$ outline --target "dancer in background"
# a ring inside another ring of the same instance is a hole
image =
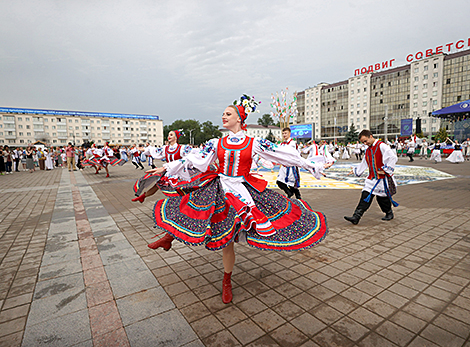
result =
[[[288,167],[281,165],[279,171],[278,177],[276,182],[279,188],[284,191],[287,197],[290,198],[295,195],[296,199],[301,199],[301,195],[299,190],[300,184],[300,173],[298,167],[294,166]],[[282,131],[283,141],[280,146],[289,146],[293,148],[297,151],[297,145],[295,141],[290,137],[292,131],[288,128],[284,128]]]
[[[393,172],[398,158],[388,145],[379,140],[374,138],[371,131],[365,129],[360,132],[359,137],[360,142],[368,146],[364,157],[359,166],[354,169],[347,175],[354,174],[359,177],[368,168],[369,174],[365,181],[365,185],[362,191],[360,200],[351,218],[347,216],[343,218],[355,225],[358,224],[363,214],[370,206],[375,195],[381,210],[386,214],[381,220],[388,221],[394,218],[392,207],[392,202],[395,206],[399,205],[392,200],[392,196],[396,190],[396,183],[393,177]]]
[[[149,145],[145,149],[143,153],[154,160],[160,160],[165,159],[167,163],[170,162],[181,159],[191,152],[192,147],[188,145],[180,145],[178,141],[182,133],[179,130],[169,131],[168,138],[168,145],[158,148]],[[138,197],[132,199],[133,202],[140,201],[142,204],[147,196],[148,197],[156,193],[159,189],[159,183],[158,181],[147,191],[140,194],[141,191],[145,189],[146,185],[151,182],[146,180],[151,179],[155,181],[155,177],[149,175],[145,175],[134,185],[140,188],[135,192]],[[149,245],[150,248],[155,249],[161,247],[166,248],[165,240],[161,239]]]
[[[135,143],[131,148],[130,151],[130,153],[132,157],[132,164],[138,169],[140,165],[141,170],[145,169],[144,168],[141,162],[140,157],[140,152]]]
[[[452,144],[454,148],[453,152],[445,159],[453,163],[457,163],[464,162],[465,160],[462,154],[462,148],[458,141],[456,140],[455,142],[453,141],[449,138],[447,138]]]
[[[266,188],[267,182],[257,178],[250,174],[253,156],[257,154],[265,160],[278,162],[287,167],[298,165],[309,171],[317,177],[321,175],[324,165],[318,165],[302,158],[295,148],[286,145],[278,146],[264,139],[247,137],[244,132],[248,112],[254,110],[256,106],[249,96],[244,95],[240,104],[228,106],[222,116],[223,126],[229,130],[229,135],[221,139],[210,140],[201,151],[190,152],[185,158],[165,164],[163,168],[148,171],[181,179],[175,186],[181,195],[162,200],[156,203],[154,214],[156,224],[170,233],[178,240],[190,245],[204,245],[209,250],[223,250],[224,278],[222,284],[222,302],[229,303],[232,299],[231,275],[235,262],[234,242],[246,242],[253,247],[266,250],[291,251],[309,248],[321,241],[327,234],[326,218],[322,213],[311,210],[307,203],[301,200],[292,200]],[[191,178],[187,172],[191,169],[197,169],[202,173]],[[207,171],[217,159],[220,167],[215,171]]]
[[[442,162],[441,155],[441,143],[437,142],[437,139],[436,142],[428,148],[432,149],[431,155],[430,158],[431,162],[433,159],[435,163]]]

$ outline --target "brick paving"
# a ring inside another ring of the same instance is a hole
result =
[[[0,346],[82,345],[261,346],[470,346],[470,215],[468,205],[470,194],[470,163],[454,164],[444,162],[437,165],[418,159],[412,165],[432,166],[457,178],[399,187],[396,199],[401,205],[395,209],[395,219],[389,222],[381,222],[382,213],[375,202],[356,227],[343,220],[343,216],[352,214],[360,195],[358,190],[302,190],[303,197],[315,209],[326,213],[331,232],[324,242],[312,249],[294,253],[263,252],[244,245],[235,245],[237,258],[233,276],[234,302],[224,306],[220,297],[223,270],[221,252],[210,252],[201,247],[190,247],[177,242],[169,252],[149,250],[146,246],[159,231],[152,226],[152,203],[163,196],[159,192],[143,204],[130,202],[133,182],[143,173],[128,165],[111,169],[111,179],[92,174],[92,169],[70,174],[59,169],[51,172],[19,173],[0,177],[0,192],[4,202],[0,206]],[[59,331],[62,327],[83,325],[80,335]],[[66,301],[65,312],[60,312],[56,304],[75,295],[75,300]],[[58,235],[60,224],[68,226],[69,235]],[[63,254],[68,260],[52,261],[53,253]],[[61,277],[43,269],[57,270],[54,266],[63,269]],[[399,164],[407,164],[407,159],[399,159]],[[109,317],[107,324],[103,324],[103,317]]]

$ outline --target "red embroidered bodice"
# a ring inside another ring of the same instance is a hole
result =
[[[165,149],[165,158],[167,162],[171,162],[177,160],[182,159],[181,151],[182,147],[182,146],[178,144],[175,150],[171,151],[170,152],[169,146],[166,146]]]
[[[266,188],[267,182],[261,179],[256,178],[250,174],[250,171],[252,163],[252,150],[254,139],[250,137],[245,137],[244,141],[240,144],[229,144],[227,140],[229,137],[224,137],[218,142],[217,155],[219,162],[219,166],[218,173],[230,176],[243,176],[246,182],[250,184],[254,188],[261,192]]]
[[[365,154],[365,158],[368,165],[369,171],[368,179],[375,179],[373,178],[380,179],[385,178],[385,175],[377,173],[384,165],[383,164],[382,153],[380,149],[380,144],[384,142],[378,140],[375,145],[368,147]]]

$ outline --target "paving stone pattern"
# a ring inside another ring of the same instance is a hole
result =
[[[345,222],[343,216],[352,214],[360,194],[357,190],[302,190],[303,197],[315,209],[326,213],[331,231],[325,241],[313,249],[291,253],[264,252],[244,245],[236,244],[236,264],[233,275],[234,302],[225,306],[220,297],[223,272],[221,253],[177,243],[169,252],[149,250],[147,245],[160,230],[152,228],[153,203],[162,196],[160,192],[142,204],[130,202],[133,182],[143,173],[129,165],[111,169],[111,178],[93,174],[91,169],[70,174],[64,170],[2,176],[0,193],[6,192],[7,204],[0,207],[0,245],[2,282],[0,289],[0,346],[30,345],[237,346],[470,346],[470,209],[470,163],[457,164],[443,163],[436,165],[417,159],[412,165],[431,166],[454,175],[455,179],[399,187],[396,199],[401,205],[395,209],[395,219],[389,222],[379,220],[383,215],[375,201],[357,227]],[[15,194],[14,187],[30,188],[29,193]],[[28,213],[29,218],[21,219],[22,213]],[[103,324],[103,317],[109,317],[108,324]]]

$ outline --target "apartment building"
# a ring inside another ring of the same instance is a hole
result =
[[[156,115],[141,115],[106,113],[71,111],[25,109],[0,107],[0,144],[23,147],[35,142],[40,141],[52,146],[65,144],[69,142],[80,145],[86,142],[93,142],[98,145],[107,142],[112,144],[127,145],[149,142],[158,146],[163,145],[163,122]]]

